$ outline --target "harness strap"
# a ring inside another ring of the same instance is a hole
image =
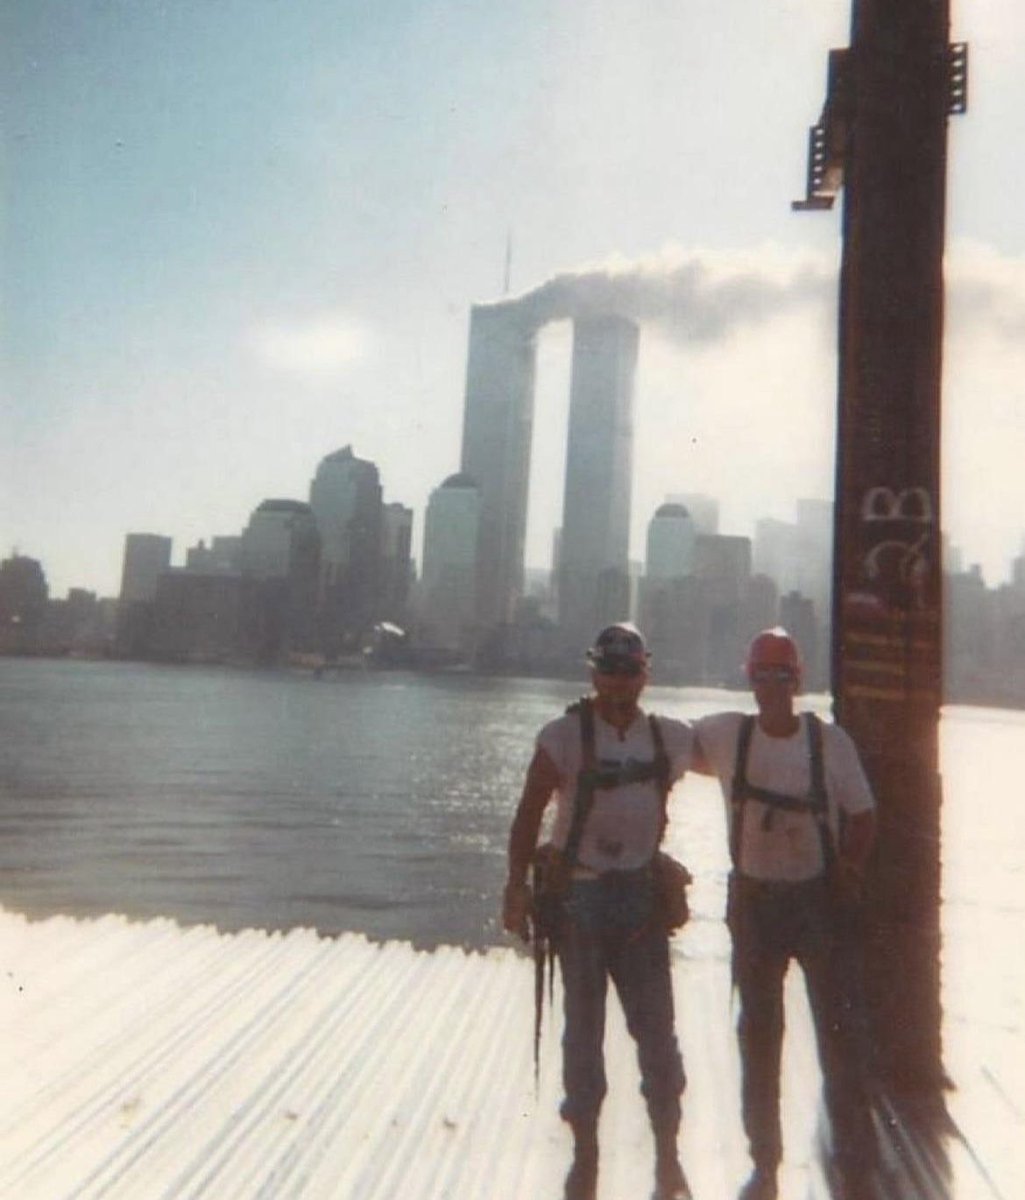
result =
[[[805,713],[808,741],[810,769],[810,791],[807,797],[791,796],[751,784],[747,778],[747,764],[756,718],[747,714],[742,720],[738,736],[737,751],[730,795],[731,817],[729,843],[731,862],[738,869],[744,805],[749,799],[759,801],[767,807],[762,822],[762,831],[770,831],[776,811],[803,812],[813,817],[820,837],[824,867],[828,871],[835,858],[835,850],[828,820],[828,796],[825,784],[821,722],[814,713]]]
[[[660,803],[660,812],[658,844],[662,842],[668,822],[668,798],[670,790],[670,777],[671,767],[659,721],[653,714],[649,714],[649,725],[655,752],[655,760],[653,766],[653,777],[657,785]]]
[[[598,780],[596,767],[595,732],[593,703],[587,696],[568,708],[567,713],[577,712],[580,718],[581,730],[582,761],[575,793],[570,827],[563,853],[568,867],[575,865],[587,818],[594,803]]]

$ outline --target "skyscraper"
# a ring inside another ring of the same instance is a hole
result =
[[[142,533],[129,533],[125,540],[120,601],[130,603],[152,601],[156,595],[158,576],[170,567],[172,539],[166,536]]]
[[[310,506],[299,501],[283,499],[269,499],[263,501],[251,515],[241,540],[240,562],[243,573],[258,579],[286,579],[295,571],[298,560],[316,560],[316,553],[309,548],[318,544],[319,539]]]
[[[645,568],[645,578],[662,581],[686,577],[693,574],[696,532],[693,521],[686,507],[682,504],[667,501],[657,509],[648,525]]]
[[[658,508],[648,524],[645,569],[639,588],[638,617],[655,661],[660,680],[695,681],[701,678],[700,650],[703,612],[700,602],[700,590],[694,577],[696,532],[688,510],[681,504],[668,501]]]
[[[152,631],[153,607],[157,596],[159,578],[170,569],[172,539],[166,536],[142,533],[129,533],[125,539],[121,588],[117,613],[116,645],[120,654],[135,658],[148,652]]]
[[[350,445],[321,460],[310,486],[310,504],[321,540],[320,601],[322,634],[326,651],[333,654],[366,633],[373,624],[379,599],[382,534],[382,491],[376,464],[356,458]]]
[[[692,519],[696,533],[700,535],[717,535],[719,531],[719,500],[702,493],[672,493],[665,498],[668,503],[677,503],[684,506]]]
[[[633,444],[633,386],[639,339],[637,324],[616,315],[579,317],[574,324],[573,353],[559,588],[559,622],[567,646],[584,647],[600,625],[628,616],[629,598],[628,560]]]
[[[478,622],[485,629],[508,621],[522,590],[536,361],[535,327],[523,309],[510,302],[472,307],[471,311],[462,450],[461,472],[478,482],[480,500],[476,596]]]
[[[243,642],[249,652],[264,661],[273,661],[290,649],[312,649],[315,644],[315,621],[320,571],[320,538],[310,505],[292,499],[269,499],[262,502],[252,514],[241,539]]]
[[[404,628],[408,620],[408,604],[412,573],[411,545],[412,541],[413,510],[397,501],[384,505],[382,515],[381,617]]]
[[[473,651],[476,620],[476,569],[480,511],[480,493],[475,481],[463,472],[449,476],[430,496],[425,521],[422,584],[422,608],[423,642],[430,647],[469,653]]]

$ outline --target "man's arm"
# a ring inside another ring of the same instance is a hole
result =
[[[865,873],[875,838],[877,822],[875,810],[868,810],[848,815],[834,870],[834,880],[835,894],[842,904],[856,908],[863,902],[865,893]]]
[[[511,828],[508,846],[508,874],[503,899],[502,921],[505,929],[526,938],[530,904],[530,894],[527,882],[527,872],[537,844],[537,840],[545,808],[558,784],[558,772],[550,756],[539,746],[528,768],[523,790]]]
[[[837,730],[842,768],[838,784],[841,790],[841,802],[847,810],[837,855],[836,875],[841,897],[856,903],[863,898],[865,875],[876,838],[877,818],[870,787],[854,742],[841,728]]]

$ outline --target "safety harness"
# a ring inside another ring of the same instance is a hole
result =
[[[547,849],[548,858],[556,860],[554,866],[535,860],[533,943],[535,970],[534,1084],[538,1081],[540,1039],[546,974],[550,1005],[553,998],[555,950],[554,937],[558,906],[569,886],[587,819],[593,807],[597,792],[633,783],[655,781],[658,790],[660,810],[658,843],[662,840],[668,820],[667,806],[670,787],[670,763],[658,719],[649,713],[648,720],[655,752],[651,763],[631,763],[615,767],[602,767],[596,760],[594,706],[592,698],[584,697],[566,709],[566,715],[579,714],[581,730],[581,763],[566,842],[560,853]]]
[[[747,762],[756,720],[755,715],[745,715],[740,726],[730,797],[731,816],[729,846],[734,869],[738,871],[744,806],[748,800],[756,800],[767,806],[762,821],[762,831],[770,831],[777,812],[782,811],[808,813],[815,820],[821,842],[824,870],[828,872],[835,859],[834,842],[828,819],[828,797],[825,784],[821,722],[814,713],[805,713],[808,742],[811,786],[808,796],[791,796],[751,784],[747,777]]]

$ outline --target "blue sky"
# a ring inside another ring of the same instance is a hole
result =
[[[3,286],[0,546],[42,559],[55,595],[74,585],[115,593],[127,530],[172,534],[177,562],[198,538],[238,531],[265,496],[304,497],[319,458],[346,444],[379,464],[386,495],[422,511],[430,490],[458,465],[469,305],[501,294],[506,237],[512,230],[514,292],[586,264],[697,261],[712,274],[784,282],[803,267],[830,276],[837,263],[839,214],[792,215],[788,202],[803,190],[806,131],[822,104],[827,49],[847,43],[848,4],[833,0],[552,0],[367,2],[337,0],[8,0],[3,7]],[[952,122],[946,410],[946,524],[954,540],[998,583],[1025,530],[1025,480],[1015,456],[1024,439],[1025,236],[1017,193],[1025,18],[1009,0],[954,4],[954,36],[972,42],[971,113]],[[701,346],[645,331],[637,395],[635,553],[647,518],[668,491],[707,490],[720,495],[726,531],[748,533],[757,514],[792,517],[794,499],[830,492],[836,313],[828,290],[818,302],[795,305]],[[542,337],[529,558],[543,563],[559,516],[568,352],[568,329],[552,325]]]

